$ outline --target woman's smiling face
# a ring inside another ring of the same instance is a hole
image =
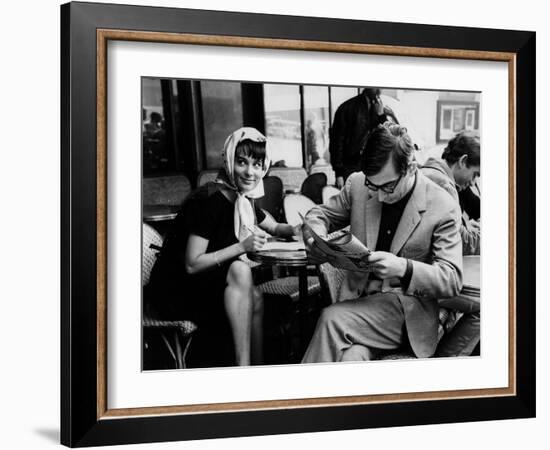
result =
[[[236,185],[240,192],[244,193],[249,192],[255,188],[262,178],[263,172],[263,161],[254,158],[250,156],[240,155],[238,153],[235,155],[234,166],[234,178]]]

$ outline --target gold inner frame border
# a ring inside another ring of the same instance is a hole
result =
[[[96,162],[97,178],[97,274],[97,420],[126,417],[229,412],[322,407],[419,401],[429,401],[470,398],[512,396],[516,394],[516,203],[516,53],[437,48],[431,48],[298,40],[176,33],[168,33],[107,29],[98,29],[96,54],[97,108],[97,158]],[[167,43],[310,51],[317,51],[379,55],[480,60],[508,62],[509,79],[509,149],[509,225],[508,239],[509,251],[509,343],[508,387],[500,388],[438,391],[389,394],[255,401],[190,405],[156,406],[138,408],[108,409],[107,400],[107,291],[106,287],[107,273],[107,184],[107,44],[109,40]]]

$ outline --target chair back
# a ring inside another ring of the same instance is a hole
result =
[[[279,222],[282,220],[283,200],[283,184],[281,179],[275,176],[266,176],[263,178],[265,195],[255,201],[256,205],[269,213],[275,220]]]
[[[323,188],[327,185],[327,177],[325,173],[320,172],[318,173],[310,174],[303,182],[301,188],[301,193],[312,200],[316,204],[322,204],[322,192]]]
[[[209,170],[204,170],[199,173],[197,180],[197,186],[201,186],[216,179],[219,172],[219,169],[207,169]]]
[[[284,210],[286,218],[286,222],[291,225],[294,226],[301,224],[303,222],[300,215],[305,216],[309,210],[316,206],[312,200],[305,196],[300,194],[287,194],[284,199]]]
[[[303,182],[307,177],[306,169],[300,168],[273,167],[269,169],[268,175],[272,176],[276,176],[282,180],[284,192],[290,192],[295,193],[300,192],[300,189]]]
[[[153,228],[150,225],[143,223],[142,248],[142,286],[147,285],[149,281],[151,272],[156,260],[159,250],[157,249],[162,248],[163,240],[160,234]],[[157,248],[151,248],[151,245],[155,246]]]
[[[191,191],[191,185],[188,178],[184,175],[176,175],[172,176],[152,177],[143,179],[143,205],[158,205],[179,206]]]
[[[315,164],[310,168],[309,172],[310,174],[319,173],[319,172],[324,173],[327,177],[327,184],[330,185],[334,185],[336,180],[336,178],[334,170],[333,170],[331,165],[327,164]]]
[[[321,286],[321,292],[327,304],[330,304],[338,302],[342,284],[344,279],[344,271],[333,266],[329,263],[323,263],[318,266],[318,273]]]
[[[322,191],[322,202],[323,204],[327,204],[329,199],[338,194],[339,194],[340,190],[337,188],[333,186],[325,186]]]

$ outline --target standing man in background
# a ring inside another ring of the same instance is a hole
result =
[[[365,145],[367,137],[370,131],[391,118],[394,122],[398,123],[392,110],[384,105],[380,98],[380,88],[364,88],[360,94],[347,100],[338,107],[330,132],[329,152],[332,166],[336,176],[336,184],[338,188],[342,188],[348,176],[352,173],[361,170],[360,155]]]

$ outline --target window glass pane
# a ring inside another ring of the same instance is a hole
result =
[[[338,107],[345,101],[348,99],[358,95],[359,91],[358,88],[352,87],[331,87],[331,115],[332,113],[331,121],[331,125],[334,118],[334,116]]]
[[[161,79],[154,79],[142,78],[142,132],[143,170],[144,174],[149,174],[162,172],[170,170],[170,152],[167,137],[161,85]]]
[[[303,167],[302,148],[301,139],[302,139],[300,115],[300,97],[299,86],[295,85],[282,85],[266,84],[264,87],[264,103],[266,119],[266,134],[268,138],[273,163],[283,164],[287,167]]]
[[[327,165],[330,160],[328,149],[329,106],[328,87],[324,86],[304,86],[304,109],[306,126],[305,127],[305,140],[307,163],[307,168],[316,165]]]
[[[221,153],[225,140],[230,133],[243,126],[243,119],[241,89],[241,84],[237,82],[201,81],[201,88],[205,147],[206,155],[206,167],[210,169],[222,167]]]

